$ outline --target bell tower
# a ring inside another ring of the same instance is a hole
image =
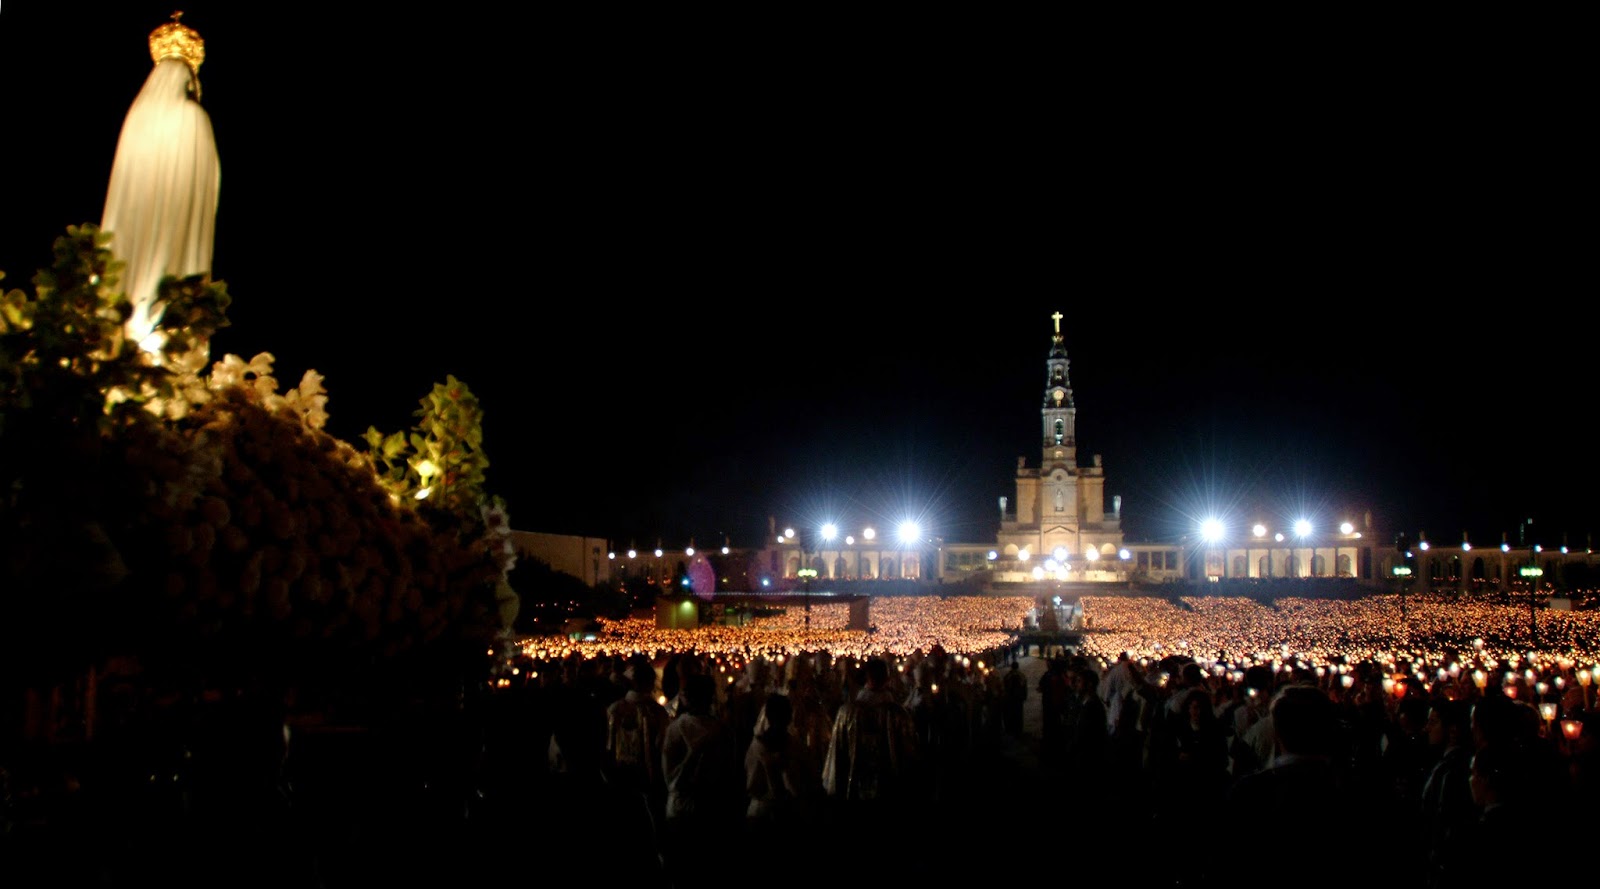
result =
[[[1063,466],[1072,471],[1076,466],[1075,421],[1076,413],[1069,376],[1070,361],[1067,356],[1061,326],[1062,314],[1058,311],[1051,316],[1054,323],[1052,346],[1047,361],[1047,381],[1042,412],[1042,425],[1043,431],[1041,467],[1047,471],[1057,466]]]
[[[1077,465],[1076,410],[1069,374],[1070,366],[1061,325],[1064,315],[1058,311],[1050,316],[1055,326],[1046,363],[1046,376],[1041,413],[1041,459],[1038,467],[1030,467],[1026,457],[1017,458],[1015,515],[1002,514],[997,571],[1030,578],[1036,568],[1047,564],[1057,579],[1105,580],[1126,577],[1117,552],[1122,544],[1119,509],[1108,516],[1104,510],[1104,471],[1098,454],[1090,467]]]

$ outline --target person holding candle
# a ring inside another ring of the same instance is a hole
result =
[[[1097,692],[1106,709],[1108,734],[1115,736],[1121,715],[1120,710],[1121,699],[1142,683],[1142,676],[1129,650],[1123,650],[1116,661],[1103,672]]]
[[[745,800],[739,755],[732,727],[714,713],[715,681],[705,673],[693,673],[683,680],[683,708],[665,727],[661,749],[661,765],[666,787],[661,846],[663,862],[673,885],[692,885],[693,864],[699,857],[699,845],[705,836],[725,835],[737,829]]]
[[[1323,690],[1311,684],[1295,683],[1282,687],[1275,695],[1270,713],[1278,751],[1269,767],[1232,780],[1224,795],[1224,817],[1248,831],[1269,831],[1281,826],[1285,814],[1312,815],[1321,823],[1346,825],[1359,823],[1365,817],[1350,786],[1348,758],[1337,707]],[[1273,880],[1300,887],[1347,887],[1368,876],[1359,869],[1366,863],[1357,856],[1323,850],[1318,837],[1291,834],[1275,836],[1260,846],[1254,863]]]
[[[773,691],[774,671],[773,665],[765,656],[757,655],[746,664],[745,672],[727,689],[726,711],[729,723],[735,734],[736,747],[741,750],[748,746],[761,708],[767,696]]]
[[[1404,677],[1386,677],[1376,682],[1352,683],[1350,693],[1346,694],[1341,683],[1333,683],[1329,693],[1336,699],[1351,742],[1352,774],[1361,793],[1374,804],[1388,804],[1392,799],[1393,783],[1386,767],[1385,756],[1388,751],[1398,746],[1396,713],[1409,685]],[[1421,719],[1415,727],[1420,731]]]
[[[1472,706],[1463,701],[1439,700],[1434,703],[1424,723],[1429,745],[1437,751],[1437,758],[1424,779],[1419,800],[1419,818],[1425,842],[1424,885],[1430,888],[1451,885],[1456,872],[1464,863],[1469,846],[1469,837],[1479,812],[1473,801],[1469,783],[1471,758],[1476,746],[1472,726]]]
[[[1021,739],[1023,731],[1024,706],[1028,695],[1027,679],[1021,672],[1018,661],[1013,660],[1002,681],[1003,691],[1003,702],[1002,721],[1007,735],[1014,739]]]
[[[1040,697],[1042,717],[1041,734],[1041,748],[1047,753],[1055,753],[1062,742],[1062,736],[1070,693],[1070,685],[1066,661],[1060,658],[1051,658],[1045,672],[1041,674],[1037,684],[1037,691]]]
[[[1241,755],[1238,759],[1238,763],[1249,765],[1240,773],[1235,773],[1235,778],[1270,767],[1278,751],[1277,741],[1271,709],[1271,703],[1276,697],[1275,693],[1272,698],[1267,698],[1264,706],[1265,712],[1257,716],[1242,737],[1242,750],[1247,756]],[[1265,697],[1266,692],[1260,692],[1258,696]]]
[[[1473,872],[1509,873],[1522,866],[1527,850],[1545,847],[1544,826],[1548,823],[1565,824],[1568,814],[1549,793],[1548,776],[1538,745],[1523,739],[1502,739],[1485,744],[1476,751],[1471,762],[1469,782],[1473,801],[1481,810],[1471,832],[1473,859],[1460,869],[1464,879],[1469,866]],[[1541,857],[1540,877],[1564,886],[1577,877],[1576,859],[1558,853]]]
[[[541,681],[548,684],[544,700],[550,711],[551,730],[546,750],[548,768],[552,782],[560,792],[574,796],[590,793],[603,784],[602,772],[606,724],[605,701],[594,692],[605,682],[605,677],[597,674],[601,661],[572,654],[562,658],[558,669],[548,669],[541,674]]]
[[[647,810],[652,824],[659,824],[664,811],[666,788],[662,768],[662,745],[670,716],[665,707],[655,697],[656,673],[650,661],[642,655],[633,658],[623,673],[632,686],[622,698],[612,703],[606,710],[605,754],[603,772],[607,784],[629,803],[636,801]]]
[[[1216,715],[1208,692],[1203,689],[1194,689],[1186,696],[1184,710],[1174,721],[1171,735],[1174,746],[1173,761],[1166,781],[1170,812],[1184,812],[1209,809],[1219,800],[1230,779],[1228,773],[1228,741],[1224,727]]]
[[[788,703],[792,710],[790,729],[813,763],[821,763],[825,755],[831,734],[834,712],[829,710],[825,701],[818,676],[802,674],[788,680],[786,688]]]
[[[675,717],[686,707],[686,679],[696,673],[702,673],[706,670],[705,658],[694,652],[677,652],[669,657],[661,673],[661,691],[666,700],[665,706],[671,716]]]
[[[1176,672],[1177,680],[1167,699],[1167,716],[1170,721],[1175,722],[1182,718],[1186,712],[1186,699],[1189,694],[1196,692],[1205,693],[1207,689],[1205,675],[1200,666],[1191,660],[1180,664]]]
[[[835,720],[822,772],[822,783],[829,797],[855,806],[852,814],[863,815],[866,809],[882,810],[899,808],[913,792],[919,764],[913,716],[889,690],[889,667],[882,657],[870,657],[863,668],[864,686],[841,706]]]
[[[924,660],[911,667],[912,681],[904,705],[912,714],[919,749],[931,756],[938,756],[945,741],[946,715],[948,693],[940,694],[932,662]]]
[[[1431,708],[1428,698],[1409,696],[1398,702],[1392,728],[1386,733],[1379,766],[1388,786],[1388,797],[1406,812],[1418,811],[1421,804],[1421,790],[1432,763],[1433,751],[1429,742],[1427,721]]]
[[[1099,675],[1084,663],[1070,668],[1069,681],[1073,698],[1072,723],[1067,727],[1065,757],[1065,765],[1080,778],[1086,798],[1095,799],[1105,778],[1108,755],[1107,717],[1105,707],[1098,695]]]
[[[1153,715],[1159,715],[1162,703],[1154,687],[1147,682],[1142,668],[1130,655],[1120,660],[1107,671],[1114,677],[1120,674],[1121,678],[1110,684],[1103,681],[1101,686],[1107,688],[1107,709],[1116,715],[1108,717],[1109,730],[1108,745],[1112,772],[1111,779],[1139,794],[1145,786],[1144,759],[1148,724]]]
[[[789,695],[770,695],[756,724],[756,732],[744,756],[747,832],[753,846],[764,848],[783,838],[785,832],[805,824],[813,817],[823,793],[818,766],[805,745],[792,731],[793,708]]]
[[[1258,724],[1268,721],[1273,679],[1271,671],[1258,663],[1245,670],[1242,686],[1243,703],[1231,711],[1232,729],[1230,737],[1230,774],[1234,779],[1264,767],[1270,762],[1272,740],[1269,733],[1262,739],[1267,729],[1252,733]]]

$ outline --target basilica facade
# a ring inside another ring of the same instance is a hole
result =
[[[1120,520],[1120,498],[1113,496],[1111,511],[1106,511],[1106,478],[1101,456],[1093,455],[1090,465],[1080,465],[1076,437],[1077,412],[1070,381],[1070,363],[1061,326],[1062,313],[1052,314],[1053,331],[1045,363],[1045,380],[1039,417],[1038,460],[1032,464],[1026,455],[1018,457],[1014,493],[999,498],[1001,523],[995,540],[962,542],[939,540],[904,542],[875,535],[843,536],[817,544],[779,533],[775,523],[764,563],[781,578],[809,577],[824,581],[897,580],[945,582],[978,581],[984,584],[1079,583],[1127,583],[1130,579],[1167,580],[1183,577],[1182,547],[1174,544],[1125,545]]]
[[[1120,519],[1120,498],[1114,498],[1112,512],[1105,510],[1105,478],[1101,455],[1094,455],[1091,466],[1079,466],[1076,441],[1077,414],[1069,374],[1070,364],[1060,326],[1063,315],[1059,311],[1050,316],[1055,326],[1046,363],[1046,379],[1040,413],[1039,462],[1031,467],[1026,457],[1018,457],[1014,508],[1001,497],[1002,519],[991,567],[997,581],[1026,581],[1049,576],[1058,580],[1126,581],[1131,553],[1124,550]]]
[[[1106,473],[1099,453],[1081,466],[1076,441],[1077,415],[1060,312],[1049,316],[1053,324],[1038,417],[1037,462],[1018,456],[1013,491],[999,498],[999,526],[995,539],[961,542],[929,537],[908,541],[869,529],[841,530],[826,539],[810,538],[771,520],[766,544],[737,552],[738,571],[717,571],[730,589],[783,591],[814,584],[829,589],[852,590],[858,583],[957,584],[1009,591],[1076,588],[1081,591],[1178,582],[1210,581],[1230,585],[1309,580],[1346,582],[1379,589],[1456,589],[1508,588],[1518,582],[1517,566],[1543,564],[1545,584],[1575,571],[1600,574],[1594,549],[1549,551],[1506,545],[1492,551],[1430,547],[1422,534],[1402,557],[1394,534],[1376,531],[1369,515],[1349,518],[1335,527],[1310,530],[1270,527],[1264,518],[1235,540],[1204,540],[1198,532],[1169,542],[1128,542],[1123,537],[1119,496],[1106,509]],[[618,576],[662,583],[681,574],[694,553],[657,551],[652,554],[608,554]]]

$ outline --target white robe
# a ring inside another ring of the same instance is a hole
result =
[[[125,116],[110,177],[101,230],[111,235],[109,246],[115,258],[125,263],[120,286],[134,307],[125,330],[134,343],[142,342],[159,320],[165,307],[155,304],[158,283],[165,276],[185,277],[210,273],[221,171],[209,116],[190,92],[195,77],[182,59],[166,58],[155,65]]]

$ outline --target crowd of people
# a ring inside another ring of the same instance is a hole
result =
[[[1070,648],[1051,651],[1037,680],[1026,679],[1017,647],[988,653],[990,667],[934,647],[927,652],[843,659],[821,652],[769,659],[755,654],[733,675],[714,657],[689,651],[668,655],[658,672],[646,656],[570,658],[559,665],[529,663],[542,681],[524,688],[545,703],[516,710],[549,715],[531,742],[548,732],[554,770],[588,775],[588,788],[604,787],[621,760],[641,763],[627,785],[638,799],[640,834],[652,834],[670,873],[675,851],[700,864],[703,852],[673,827],[687,799],[696,819],[689,836],[739,838],[759,850],[779,836],[875,835],[912,843],[931,813],[952,804],[997,820],[1020,810],[1034,819],[1027,830],[1065,829],[1073,823],[1126,826],[1135,835],[1193,839],[1193,855],[1162,847],[1128,859],[1127,868],[1157,885],[1218,886],[1231,882],[1241,860],[1207,853],[1206,836],[1231,836],[1251,866],[1290,876],[1297,885],[1332,885],[1380,875],[1399,886],[1449,886],[1496,862],[1521,865],[1538,850],[1541,872],[1579,874],[1581,857],[1559,854],[1571,825],[1600,800],[1597,793],[1594,700],[1574,663],[1551,667],[1550,681],[1479,681],[1481,669],[1457,670],[1425,684],[1402,666],[1360,660],[1318,670],[1303,661],[1228,669],[1178,653],[1157,660],[1124,652],[1109,662]],[[1007,775],[1017,786],[976,789],[996,777],[972,765],[1020,743],[1038,751],[1038,772]],[[1571,737],[1540,709],[1536,685],[1557,702]],[[1037,694],[1039,737],[1026,737],[1021,706]]]
[[[7,799],[6,854],[73,865],[96,885],[209,883],[223,867],[235,883],[335,887],[430,876],[527,879],[585,874],[606,883],[642,878],[654,885],[812,884],[835,877],[940,877],[980,860],[1025,873],[1059,867],[1193,889],[1237,883],[1242,870],[1298,885],[1450,886],[1502,864],[1552,877],[1581,876],[1589,866],[1570,844],[1596,800],[1596,706],[1592,650],[1512,651],[1500,625],[1472,621],[1392,649],[1297,650],[1300,641],[1391,631],[1352,607],[1325,605],[1344,625],[1286,628],[1284,615],[1321,614],[1297,603],[1263,616],[1261,603],[1145,603],[1151,630],[1134,641],[1136,616],[1097,600],[1086,603],[1105,628],[1050,649],[1023,648],[1024,635],[961,622],[1021,618],[1023,602],[956,603],[955,638],[985,641],[987,649],[946,649],[930,602],[915,616],[924,633],[889,629],[887,647],[858,632],[847,649],[769,644],[775,633],[717,631],[718,648],[696,648],[706,634],[679,633],[650,650],[642,632],[614,651],[550,643],[514,647],[490,682],[375,714],[225,694],[198,704],[168,732],[102,733],[98,758],[75,764],[70,779],[83,789],[69,807],[43,814]],[[1252,622],[1270,627],[1278,638],[1240,636]],[[1114,638],[1138,642],[1108,656],[1100,648]]]
[[[568,657],[556,663],[529,662],[526,681],[494,699],[502,736],[484,747],[509,754],[482,764],[510,800],[542,800],[556,814],[597,806],[595,817],[626,818],[640,842],[626,851],[629,866],[643,873],[657,870],[669,885],[734,885],[774,852],[801,854],[795,843],[808,836],[823,846],[857,837],[893,848],[924,834],[933,810],[983,804],[995,773],[973,759],[996,766],[1005,729],[988,691],[1001,675],[934,646],[924,654],[836,659],[826,650],[777,660],[755,655],[736,676],[704,652],[679,651],[658,664],[643,655]],[[584,832],[569,842],[609,844],[608,836]],[[513,752],[543,749],[542,768]],[[621,851],[589,853],[617,863]]]
[[[1600,799],[1594,738],[1562,733],[1534,704],[1505,692],[1515,685],[1476,684],[1469,678],[1425,683],[1395,676],[1376,662],[1357,662],[1344,673],[1254,665],[1239,673],[1209,669],[1182,655],[1152,662],[1124,654],[1102,672],[1075,655],[1052,664],[1039,689],[1057,702],[1047,707],[1046,744],[1103,799],[1122,798],[1121,813],[1166,835],[1196,837],[1220,828],[1234,834],[1244,858],[1196,856],[1189,862],[1188,885],[1221,886],[1236,880],[1240,860],[1299,886],[1347,886],[1359,881],[1416,888],[1464,885],[1475,873],[1516,873],[1536,855],[1541,876],[1576,877],[1591,866],[1569,852],[1570,825]],[[1576,683],[1565,711],[1586,735],[1600,727]]]

